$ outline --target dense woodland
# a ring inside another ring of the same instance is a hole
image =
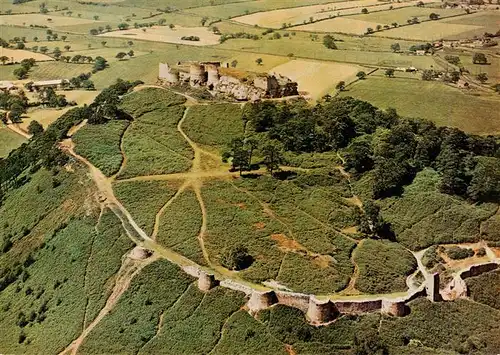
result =
[[[286,103],[263,102],[247,105],[243,117],[246,128],[246,135],[236,139],[229,146],[225,157],[233,157],[233,168],[249,169],[252,155],[256,147],[261,147],[265,162],[272,159],[269,153],[269,145],[273,146],[274,159],[284,164],[281,152],[286,151],[302,153],[337,151],[345,158],[345,168],[358,178],[366,174],[371,174],[373,179],[373,198],[382,198],[400,194],[403,186],[410,184],[417,172],[427,167],[435,169],[442,177],[440,192],[466,197],[472,201],[498,201],[500,197],[500,139],[496,136],[480,136],[467,134],[456,128],[438,127],[430,121],[400,117],[394,109],[383,111],[366,102],[347,97],[343,98],[326,98],[312,107],[302,100]],[[277,163],[270,166],[277,167]]]

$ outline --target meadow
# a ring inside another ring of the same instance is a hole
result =
[[[75,152],[86,158],[94,165],[102,171],[106,176],[110,176],[118,172],[123,160],[120,148],[121,139],[124,132],[129,125],[129,121],[111,121],[101,125],[87,125],[81,129],[74,135],[73,140],[76,143]]]
[[[446,85],[441,82],[431,82],[399,78],[397,72],[395,78],[370,77],[365,80],[357,82],[349,87],[345,92],[341,93],[342,96],[350,96],[367,101],[383,109],[390,107],[395,108],[401,116],[418,117],[430,120],[441,126],[447,126],[456,127],[470,133],[483,134],[492,134],[500,132],[497,120],[498,97],[494,96],[475,96]],[[443,102],[448,103],[443,106]]]
[[[238,104],[215,104],[207,106],[203,105],[190,107],[185,121],[183,127],[187,135],[196,142],[203,145],[222,148],[229,144],[232,139],[242,135],[244,132],[244,123],[242,119],[242,106]]]
[[[179,104],[185,101],[185,99],[161,89],[145,89],[127,96],[123,104],[123,109],[133,116],[134,120],[124,137],[122,145],[127,162],[118,177],[122,179],[143,175],[158,175],[185,171],[190,167],[193,154],[187,143],[177,130],[177,124],[183,116],[185,107]]]
[[[359,268],[359,275],[355,282],[355,288],[359,291],[366,293],[376,294],[407,291],[406,278],[416,270],[417,266],[417,262],[411,253],[399,244],[386,241],[379,241],[368,239],[360,243],[355,250],[353,254],[353,259]]]
[[[422,249],[437,243],[441,244],[479,241],[481,237],[479,233],[481,223],[489,219],[496,211],[496,206],[492,204],[471,205],[460,199],[438,192],[437,187],[440,178],[435,171],[428,169],[417,174],[412,184],[406,187],[401,197],[390,198],[383,202],[385,206],[382,210],[382,215],[391,224],[396,236],[397,241],[408,248],[415,250]]]
[[[454,23],[445,23],[446,19],[441,21],[430,21],[408,26],[394,28],[386,31],[375,33],[374,36],[382,36],[386,37],[407,39],[409,40],[432,41],[444,39],[455,39],[466,38],[468,37],[467,33],[474,32],[485,31],[482,26],[460,24]]]
[[[16,133],[5,127],[0,127],[0,142],[3,142],[0,146],[0,158],[7,157],[10,152],[18,147],[26,141],[24,137]]]

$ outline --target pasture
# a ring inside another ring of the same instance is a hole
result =
[[[430,120],[441,126],[450,126],[459,128],[467,132],[479,134],[492,134],[500,132],[498,121],[498,110],[499,100],[497,96],[487,96],[481,97],[468,94],[441,82],[429,82],[418,79],[386,78],[371,76],[366,80],[357,82],[349,87],[347,91],[340,94],[344,96],[352,96],[359,99],[368,101],[374,105],[383,109],[390,107],[396,108],[399,114],[409,117],[418,117]],[[443,106],[443,102],[448,103]]]
[[[366,21],[358,19],[345,17],[340,17],[331,19],[321,21],[296,27],[295,29],[299,31],[318,32],[333,32],[354,34],[361,35],[365,33],[368,27],[375,28],[380,23]]]
[[[39,14],[24,14],[22,15],[6,15],[0,16],[0,25],[17,26],[28,26],[32,25],[37,26],[46,26],[52,28],[60,26],[77,25],[82,25],[90,23],[95,23],[97,27],[101,24],[97,21],[92,20],[79,18],[64,16],[58,16]]]
[[[326,93],[335,86],[338,82],[342,80],[347,82],[355,78],[356,73],[362,69],[361,67],[354,65],[338,63],[331,63],[301,60],[294,60],[278,66],[270,70],[270,73],[277,73],[288,77],[298,82],[299,88],[299,92],[305,92],[312,98],[317,99]]]
[[[198,46],[205,46],[219,44],[219,36],[215,34],[205,27],[176,27],[172,30],[167,26],[155,26],[147,29],[133,29],[109,32],[99,35],[101,37],[109,37],[126,38],[132,40],[140,40],[171,43]],[[199,41],[182,40],[181,38],[186,36],[194,36],[199,37]]]
[[[367,14],[360,14],[350,17],[360,20],[384,24],[385,25],[392,25],[393,23],[406,24],[409,19],[417,18],[421,21],[425,20],[429,20],[429,16],[432,12],[438,14],[442,18],[461,14],[465,15],[467,13],[462,9],[443,9],[428,7],[422,7],[410,6],[412,7],[396,8],[390,11],[370,12]],[[452,20],[456,21],[460,18]]]
[[[444,19],[441,21],[429,21],[414,25],[399,27],[384,31],[375,33],[374,36],[383,36],[395,38],[400,38],[409,40],[430,41],[444,39],[457,39],[466,37],[465,33],[468,33],[483,30],[483,26],[446,23]]]
[[[26,141],[26,138],[18,134],[3,126],[0,126],[0,158],[3,158],[9,155],[10,152],[18,147]]]
[[[10,64],[18,63],[25,59],[33,58],[37,61],[53,61],[54,59],[47,55],[40,53],[35,53],[31,51],[25,50],[15,49],[0,47],[0,56],[5,56],[9,58],[8,62],[5,63]]]
[[[450,25],[475,26],[480,28],[471,29],[468,31],[460,34],[460,38],[468,38],[472,37],[476,35],[482,35],[486,32],[490,32],[495,33],[498,29],[498,25],[500,21],[500,13],[497,11],[491,11],[485,12],[481,11],[476,13],[465,16],[455,18],[443,19],[442,22]]]

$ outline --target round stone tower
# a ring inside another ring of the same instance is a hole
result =
[[[206,82],[205,71],[204,66],[198,63],[191,63],[190,66],[190,85],[193,86],[199,86],[204,83]]]
[[[198,288],[203,291],[208,291],[218,285],[218,282],[213,274],[209,274],[203,271],[200,271],[198,281]]]
[[[253,290],[251,294],[250,298],[247,304],[250,312],[255,313],[261,310],[267,309],[274,304],[278,303],[278,300],[274,291],[259,291]]]
[[[179,82],[179,72],[175,70],[170,70],[167,74],[165,79],[169,84],[173,85],[177,85]]]
[[[212,88],[216,85],[218,84],[220,78],[218,69],[218,65],[214,63],[209,63],[204,65],[207,73],[207,86],[212,87]]]
[[[321,300],[317,299],[313,294],[309,300],[308,310],[306,314],[311,323],[316,324],[320,324],[329,322],[335,319],[338,314],[338,311],[333,302],[329,300]]]

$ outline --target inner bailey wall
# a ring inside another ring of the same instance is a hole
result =
[[[468,270],[462,272],[460,276],[463,280],[464,279],[480,275],[484,273],[492,271],[498,269],[500,266],[498,263],[490,262],[492,263],[489,263],[478,265],[471,266]]]
[[[296,308],[306,313],[308,309],[310,296],[305,294],[295,293],[290,292],[276,291],[276,295],[279,303],[284,305]]]
[[[359,301],[360,302],[354,301],[344,301],[334,302],[336,306],[340,313],[349,314],[357,314],[377,311],[382,308],[382,299],[377,300]]]

